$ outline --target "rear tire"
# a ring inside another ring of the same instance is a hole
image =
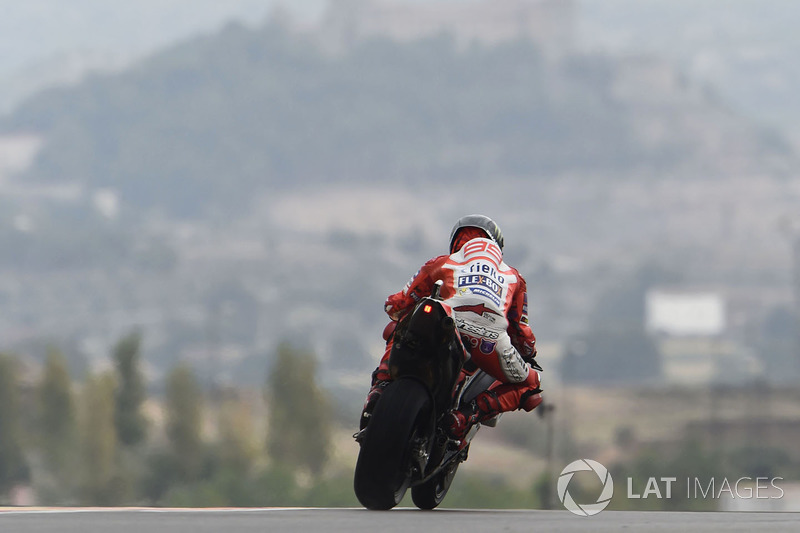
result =
[[[449,489],[458,467],[459,463],[456,458],[447,469],[424,483],[412,488],[412,499],[415,505],[420,509],[429,510],[436,508],[443,500]]]
[[[355,469],[354,488],[356,496],[363,506],[372,510],[388,510],[400,503],[410,483],[409,472],[411,460],[412,437],[422,424],[423,428],[429,424],[431,404],[430,395],[426,387],[415,379],[399,379],[387,386],[377,403],[367,426]]]

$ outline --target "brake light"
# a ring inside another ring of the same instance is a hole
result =
[[[426,313],[431,313],[432,309],[432,307],[430,304],[426,304],[423,308],[423,311]]]

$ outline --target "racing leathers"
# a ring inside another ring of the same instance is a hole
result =
[[[526,283],[517,270],[504,262],[501,249],[491,238],[472,238],[453,254],[436,257],[424,264],[408,283],[403,290],[388,297],[385,303],[385,311],[395,323],[420,300],[430,295],[436,281],[443,281],[439,295],[452,310],[458,332],[475,365],[495,378],[495,383],[477,398],[472,413],[467,413],[467,425],[490,418],[498,413],[520,409],[531,411],[541,403],[540,375],[531,365],[536,354],[535,337],[528,323]],[[391,380],[388,369],[388,359],[392,350],[391,326],[383,333],[387,341],[386,351],[378,367],[373,374],[373,387],[367,400],[376,399],[385,383]]]

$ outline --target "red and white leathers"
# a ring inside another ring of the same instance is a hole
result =
[[[457,328],[474,364],[498,380],[490,387],[492,411],[503,412],[519,409],[530,411],[541,403],[540,376],[523,358],[530,360],[536,355],[535,337],[528,323],[526,283],[517,270],[504,262],[501,249],[493,240],[486,238],[472,238],[451,255],[443,255],[429,260],[409,282],[403,290],[388,297],[384,308],[393,321],[397,321],[421,299],[430,295],[436,281],[444,281],[439,295],[453,310]],[[388,331],[384,333],[388,342],[385,354],[373,376],[373,382],[390,380],[387,361],[393,345]]]

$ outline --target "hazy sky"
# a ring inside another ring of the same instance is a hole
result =
[[[279,0],[139,0],[128,2],[105,0],[0,0],[0,76],[8,75],[33,63],[51,60],[55,56],[76,52],[105,53],[112,56],[126,56],[142,54],[199,32],[214,31],[231,19],[254,24],[260,23]],[[291,10],[299,16],[308,16],[320,10],[325,0],[283,0],[283,5],[291,5]]]

